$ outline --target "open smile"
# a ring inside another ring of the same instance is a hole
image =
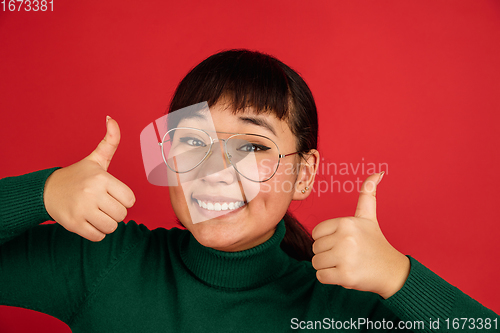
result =
[[[198,209],[201,213],[207,216],[211,217],[215,217],[234,213],[245,207],[247,203],[245,201],[229,198],[223,197],[201,196],[191,196],[192,202]]]

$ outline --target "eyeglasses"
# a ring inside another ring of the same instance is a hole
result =
[[[246,179],[256,182],[265,182],[272,178],[275,174],[279,166],[280,160],[285,157],[299,153],[298,151],[284,155],[280,153],[278,146],[273,140],[262,135],[254,134],[236,134],[224,132],[216,132],[219,133],[234,134],[225,139],[217,138],[217,141],[223,141],[224,155],[237,172]],[[216,141],[205,131],[201,129],[186,127],[177,127],[171,129],[164,135],[162,141],[158,144],[161,146],[163,159],[168,168],[177,173],[185,173],[191,171],[200,165],[212,155],[212,147]]]

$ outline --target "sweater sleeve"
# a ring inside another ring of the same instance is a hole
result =
[[[44,187],[47,179],[58,167],[49,169],[42,170],[20,176],[0,179],[0,245],[24,232],[32,227],[52,219],[45,209],[43,198]]]
[[[109,271],[143,240],[149,231],[144,225],[138,225],[132,221],[127,224],[120,222],[116,231],[107,235],[101,242],[92,242],[68,231],[58,224],[37,225],[51,218],[44,209],[43,194],[44,182],[54,169],[48,169],[17,177],[0,179],[0,238],[3,244],[0,244],[0,304],[25,308],[48,314],[57,318],[70,325],[72,320],[86,300],[98,287]]]
[[[500,316],[488,309],[441,278],[412,257],[408,256],[411,263],[411,267],[409,276],[403,287],[395,294],[382,302],[404,321],[415,323],[422,323],[425,325],[418,330],[414,324],[412,329],[417,332],[500,332]]]

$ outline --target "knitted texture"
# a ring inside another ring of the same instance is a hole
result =
[[[294,331],[301,328],[331,329],[340,323],[345,331],[403,331],[396,326],[405,321],[422,321],[425,325],[417,329],[413,328],[405,331],[425,332],[449,332],[442,320],[463,317],[496,319],[497,331],[500,324],[498,316],[440,278],[410,256],[411,272],[403,288],[385,301],[379,295],[319,283],[310,262],[299,262],[287,256],[279,247],[285,233],[284,220],[280,221],[273,236],[263,244],[241,252],[223,252],[202,246],[187,230],[158,228],[153,230],[133,221],[119,223],[117,230],[100,242],[92,242],[68,231],[58,224],[37,225],[50,218],[43,205],[43,188],[45,181],[55,168],[17,177],[0,179],[0,241],[0,304],[22,307],[49,314],[67,323],[73,332],[269,332]],[[429,318],[439,318],[443,323],[437,330],[429,328]],[[386,329],[376,328],[384,322]]]

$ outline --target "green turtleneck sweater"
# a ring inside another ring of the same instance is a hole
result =
[[[446,332],[463,331],[472,332],[471,322],[464,328],[453,330],[454,318],[473,318],[476,328],[482,323],[480,332],[496,332],[500,330],[500,320],[498,316],[440,278],[410,256],[411,272],[403,288],[386,301],[376,294],[345,289],[339,286],[322,284],[317,281],[311,262],[293,260],[281,250],[280,245],[285,233],[284,221],[279,223],[273,236],[266,242],[252,249],[231,253],[219,251],[200,245],[187,230],[161,228],[150,230],[144,225],[132,222],[118,224],[117,230],[102,241],[94,243],[67,231],[59,224],[39,225],[50,218],[43,205],[43,190],[46,179],[56,169],[48,169],[21,176],[0,179],[0,304],[26,308],[49,314],[67,323],[73,332],[276,332],[310,328],[353,332],[366,331],[400,331],[397,325],[411,325],[414,332]],[[431,320],[435,327],[440,319],[439,329],[433,330],[428,326]]]

